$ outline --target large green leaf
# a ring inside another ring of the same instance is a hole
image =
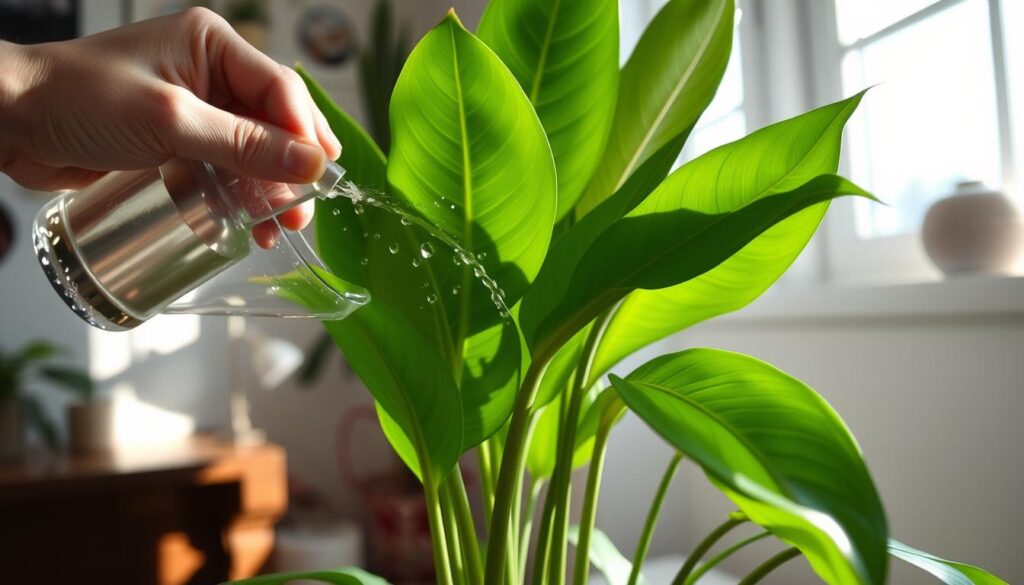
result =
[[[318,243],[323,257],[331,269],[348,280],[361,283],[370,291],[375,303],[387,305],[438,350],[441,359],[447,363],[461,389],[465,415],[464,438],[468,449],[493,433],[508,417],[518,380],[520,349],[509,341],[518,339],[518,333],[500,318],[490,299],[490,292],[477,280],[466,281],[472,268],[452,262],[454,251],[427,230],[432,219],[423,217],[422,205],[414,206],[401,198],[405,192],[387,194],[387,167],[383,156],[368,135],[306,75],[313,96],[345,146],[340,163],[349,170],[347,177],[361,187],[368,188],[367,194],[425,220],[415,225],[369,204],[357,206],[343,197],[318,203],[317,223]],[[396,139],[407,145],[396,157],[415,155],[416,141],[403,139],[429,120],[408,120],[406,114],[405,123],[395,128]],[[424,54],[432,51],[430,45],[417,47],[418,61],[410,64],[405,76],[415,78],[424,64]],[[483,306],[485,321],[479,328],[468,327],[470,306]],[[375,331],[374,335],[383,339],[395,334],[390,331]],[[424,257],[423,245],[434,252],[432,258]],[[515,148],[529,148],[513,136]],[[521,92],[510,77],[507,82],[519,95]],[[490,257],[501,258],[505,247]],[[490,55],[492,69],[497,60]]]
[[[389,429],[389,438],[403,460],[423,482],[437,486],[455,465],[462,451],[463,417],[460,395],[450,371],[434,346],[415,331],[398,315],[381,303],[371,303],[344,320],[326,323],[327,328],[346,356],[351,366],[373,395],[379,407],[397,426]]]
[[[492,0],[481,19],[478,35],[504,62],[519,82],[534,106],[547,134],[557,167],[558,189],[557,218],[561,218],[571,210],[593,174],[602,155],[615,109],[619,75],[618,0]]]
[[[392,187],[435,226],[454,237],[466,251],[480,258],[489,275],[502,287],[508,307],[516,303],[539,270],[550,241],[556,202],[556,179],[552,156],[542,127],[531,104],[508,69],[487,46],[463,28],[453,12],[423,38],[411,54],[395,88],[391,107],[392,147],[387,176]],[[498,318],[489,294],[472,294],[473,266],[456,266],[462,291],[456,340],[482,327],[471,326],[470,320],[492,325]]]
[[[822,175],[788,191],[776,192],[751,202],[741,198],[715,197],[706,191],[695,190],[685,175],[672,175],[653,193],[630,213],[603,232],[588,249],[573,273],[567,288],[548,316],[542,319],[536,331],[524,331],[529,342],[542,353],[561,344],[600,313],[609,308],[635,289],[659,289],[683,283],[711,270],[734,254],[756,237],[777,223],[809,207],[842,195],[871,196],[857,186],[836,175]]]
[[[780,277],[798,256],[816,230],[828,207],[826,202],[796,214],[764,232],[727,260],[708,272],[683,284],[660,290],[637,290],[630,294],[616,310],[598,348],[594,364],[595,375],[602,374],[628,355],[657,340],[712,317],[742,308],[758,297]],[[692,190],[711,194],[713,198],[753,200],[798,186],[814,176],[835,171],[838,166],[843,126],[857,107],[863,94],[858,95],[765,128],[747,137],[714,150],[682,167],[672,177]]]
[[[388,585],[387,581],[357,568],[282,573],[259,576],[231,582],[230,585],[284,585],[300,580],[315,581],[336,585]]]
[[[808,386],[767,364],[741,354],[709,349],[695,349],[655,358],[624,379],[612,376],[613,384],[627,405],[673,446],[701,465],[713,482],[753,520],[802,551],[815,571],[828,583],[845,585],[852,583],[882,584],[887,570],[887,525],[882,505],[855,440],[833,409]]]
[[[601,530],[594,528],[591,533],[588,553],[592,564],[600,571],[609,585],[625,585],[629,582],[629,578],[632,571],[632,562],[622,554],[608,536]],[[574,525],[569,528],[567,535],[569,540],[573,545],[577,545],[579,536],[579,527]],[[636,582],[641,585],[647,585],[648,581],[641,574]]]
[[[917,567],[929,573],[947,585],[1008,585],[1005,581],[980,568],[970,565],[945,560],[925,552],[915,549],[890,538],[889,545],[889,551],[891,555]]]
[[[634,208],[664,180],[686,135],[680,135],[643,164],[613,196],[605,201],[594,211],[578,222],[553,245],[536,279],[524,298],[521,323],[529,341],[539,324],[554,308],[572,281],[573,272],[588,249],[604,230]],[[576,365],[586,335],[582,330],[561,347],[549,365],[535,401],[535,407],[543,406],[565,387]]]
[[[670,0],[655,17],[642,36],[620,76],[618,101],[611,131],[595,175],[577,203],[577,217],[585,215],[621,187],[637,168],[661,148],[692,127],[713,98],[728,62],[731,50],[735,7],[733,0]]]

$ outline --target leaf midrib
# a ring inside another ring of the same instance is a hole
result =
[[[463,246],[473,254],[472,230],[473,210],[472,195],[473,191],[472,170],[472,163],[469,147],[469,140],[462,85],[455,25],[451,24],[450,30],[453,64],[453,77],[455,82],[457,106],[460,125],[461,147],[463,158]],[[453,360],[453,373],[458,383],[461,383],[463,364],[464,343],[468,334],[471,276],[468,265],[462,264],[462,289],[465,294],[459,301],[460,316],[458,333],[453,342],[453,352],[456,359]]]
[[[618,191],[635,169],[641,157],[664,119],[695,71],[698,64],[702,62],[711,40],[716,34],[728,2],[722,0],[721,9],[714,19],[715,25],[709,29],[709,33],[703,39],[695,57],[688,67],[687,70],[674,87],[669,97],[662,106],[652,125],[646,131],[644,137],[618,179],[612,192]]]
[[[553,36],[555,26],[561,6],[561,0],[553,0],[553,4],[544,40],[541,46],[541,50],[535,72],[530,94],[530,101],[532,105],[536,106],[545,71],[548,54]]]

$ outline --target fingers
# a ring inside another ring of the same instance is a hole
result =
[[[304,184],[314,182],[324,171],[328,156],[319,144],[269,123],[235,115],[212,106],[186,92],[178,98],[183,104],[179,106],[180,114],[174,117],[169,129],[169,140],[176,156],[209,162],[244,176],[278,182]]]
[[[332,161],[340,155],[340,146],[313,102],[302,80],[294,71],[277,63],[250,45],[228,26],[219,25],[211,27],[217,37],[214,42],[207,43],[207,57],[211,77],[223,92],[227,93],[226,101],[237,101],[256,114],[257,118],[300,136],[309,142],[319,143]]]

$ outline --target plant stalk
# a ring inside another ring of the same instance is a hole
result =
[[[465,566],[469,583],[474,584],[483,583],[483,568],[476,527],[469,504],[468,496],[460,470],[456,469],[448,481],[450,493],[450,498],[454,505],[459,534],[465,557]]]
[[[693,572],[701,558],[724,536],[734,528],[746,522],[746,518],[730,518],[710,533],[705,539],[701,541],[689,556],[681,569],[672,582],[672,585],[684,585],[686,581]]]
[[[603,469],[608,438],[613,424],[602,425],[595,438],[593,457],[589,469],[580,523],[573,583],[577,585],[586,585],[589,577],[590,562],[589,547],[591,534],[595,523],[598,497]]]
[[[451,491],[448,487],[448,480],[443,484],[441,495],[442,512],[445,524],[445,531],[447,554],[451,567],[454,585],[469,585],[465,570],[464,550],[461,546],[458,523],[454,513],[455,505],[451,496]],[[458,473],[457,469],[452,473]]]
[[[800,555],[799,549],[792,547],[777,554],[769,559],[740,581],[739,585],[753,585],[759,582],[774,570],[790,560]]]
[[[559,441],[551,484],[545,504],[545,515],[553,514],[554,519],[551,525],[549,555],[546,561],[550,583],[562,583],[566,569],[567,541],[566,537],[570,504],[568,495],[571,478],[573,454],[583,400],[587,391],[592,384],[591,371],[596,352],[613,310],[609,308],[596,318],[584,343],[576,369],[571,389],[566,399],[567,409],[559,427]]]
[[[438,585],[454,585],[451,568],[446,547],[447,540],[443,522],[443,514],[437,489],[428,481],[423,484],[429,523],[436,577]]]
[[[490,518],[493,508],[494,491],[493,476],[493,463],[491,459],[489,439],[476,448],[481,481],[481,491],[483,503],[483,510],[485,521],[489,524]]]
[[[543,489],[544,483],[544,478],[538,478],[532,481],[529,496],[524,514],[524,524],[520,535],[519,554],[519,574],[525,576],[534,517],[536,512],[536,507]]]
[[[520,492],[525,469],[525,447],[529,428],[531,408],[540,384],[541,379],[549,361],[547,356],[531,364],[518,393],[509,425],[508,435],[500,466],[490,527],[490,538],[488,542],[484,582],[488,585],[502,585],[505,581],[505,572],[510,558],[508,553],[512,516],[512,501]]]
[[[740,541],[714,556],[710,560],[699,567],[686,581],[686,585],[693,585],[697,583],[702,576],[733,554],[739,550],[753,543],[770,536],[769,531],[764,531]]]
[[[669,463],[657,490],[651,506],[633,558],[633,564],[627,585],[636,585],[655,530],[660,512],[665,496],[683,457],[682,452],[676,452]]]

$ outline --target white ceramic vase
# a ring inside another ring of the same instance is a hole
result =
[[[985,274],[1010,275],[1016,270],[1024,251],[1024,228],[1019,207],[1014,200],[1001,192],[988,189],[980,182],[966,182],[958,185],[954,194],[938,201],[931,206],[925,217],[922,233],[924,248],[931,261],[946,275]]]

